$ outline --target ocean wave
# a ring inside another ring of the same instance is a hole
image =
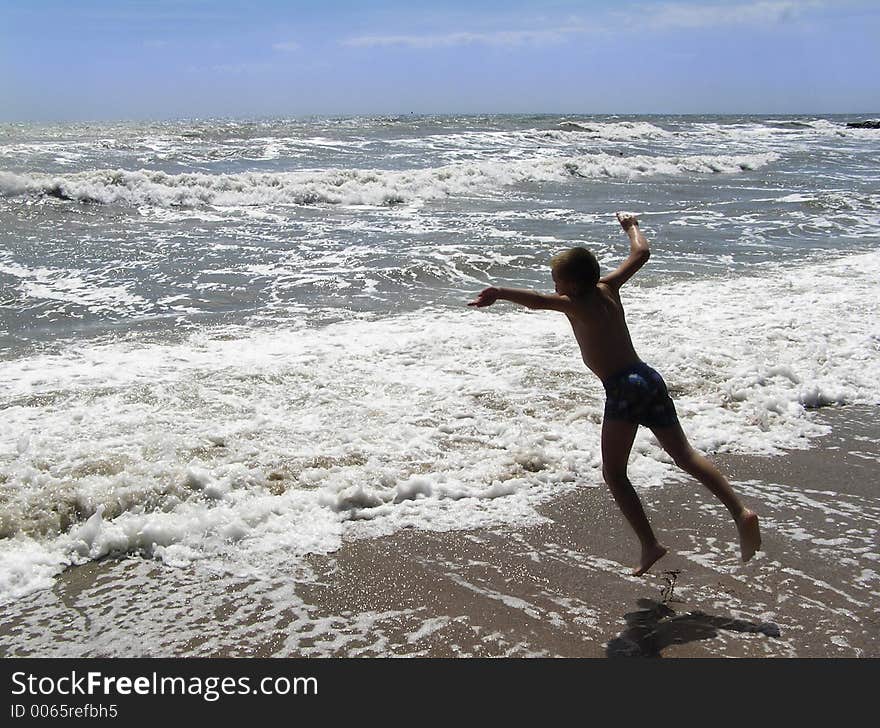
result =
[[[573,484],[598,485],[602,386],[586,375],[563,317],[508,310],[486,312],[435,310],[337,322],[328,326],[196,333],[183,343],[146,345],[130,341],[86,346],[9,361],[0,371],[4,410],[0,440],[0,601],[45,585],[64,567],[113,553],[138,552],[174,565],[205,559],[235,564],[333,550],[344,536],[385,534],[404,527],[444,530],[538,519],[534,506]],[[809,408],[832,404],[880,402],[876,287],[880,257],[875,251],[761,275],[632,289],[626,298],[630,323],[641,354],[667,376],[689,439],[700,449],[767,454],[808,446],[811,438],[828,431],[805,414]],[[647,486],[676,478],[664,455],[644,433],[637,438],[631,462],[632,474]],[[502,370],[486,351],[503,353]]]
[[[771,128],[784,130],[791,132],[815,132],[823,136],[847,136],[850,130],[841,124],[824,119],[800,119],[796,120],[774,119],[768,119],[762,123]]]
[[[651,123],[642,121],[630,122],[578,122],[565,120],[558,123],[556,130],[569,133],[574,132],[586,133],[595,138],[611,141],[628,141],[642,139],[653,139],[671,137],[671,133]]]
[[[496,189],[529,182],[558,181],[571,176],[590,179],[630,179],[639,177],[729,173],[758,169],[778,159],[778,154],[663,156],[618,156],[599,153],[575,157],[543,157],[527,160],[477,162],[403,171],[358,169],[272,173],[207,174],[197,173],[173,174],[157,171],[105,170],[63,175],[0,173],[0,195],[8,197],[27,195],[88,203],[170,207],[337,204],[360,205],[388,205],[470,194],[485,194]]]

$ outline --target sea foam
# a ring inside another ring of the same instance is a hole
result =
[[[0,195],[11,197],[24,195],[47,196],[79,202],[136,206],[151,205],[162,207],[185,206],[307,205],[312,204],[389,205],[460,195],[479,194],[526,182],[562,181],[572,176],[590,179],[630,179],[648,176],[731,173],[758,169],[778,159],[778,154],[659,156],[640,155],[627,157],[599,153],[572,157],[545,156],[529,159],[461,163],[433,168],[399,171],[354,169],[280,173],[203,174],[199,173],[172,174],[158,171],[105,170],[61,175],[0,173]]]
[[[230,327],[196,333],[180,344],[98,343],[7,361],[0,371],[4,413],[0,428],[0,589],[5,600],[46,585],[62,568],[110,554],[139,553],[175,566],[198,561],[216,569],[258,574],[312,553],[330,553],[346,537],[378,535],[406,527],[441,530],[539,522],[536,506],[566,489],[601,484],[599,442],[603,400],[601,385],[584,369],[563,316],[515,310],[500,304],[488,311],[436,309],[380,317],[360,316],[323,326],[280,327],[258,330]],[[783,448],[803,448],[826,430],[811,418],[808,410],[825,404],[880,403],[879,254],[871,252],[759,275],[624,289],[624,300],[639,353],[667,377],[687,434],[701,450],[775,454]],[[630,472],[637,487],[651,487],[679,476],[648,433],[641,431],[634,446]]]

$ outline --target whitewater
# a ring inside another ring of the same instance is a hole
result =
[[[385,535],[404,528],[448,530],[537,523],[540,504],[573,488],[601,485],[598,443],[603,401],[601,385],[584,369],[564,317],[505,306],[476,312],[463,306],[485,284],[552,289],[547,262],[556,251],[575,245],[590,245],[607,271],[627,253],[613,211],[635,209],[652,244],[652,261],[622,293],[636,349],[667,378],[689,437],[701,450],[771,455],[810,444],[827,430],[811,414],[817,407],[880,403],[880,139],[876,131],[846,128],[846,117],[682,117],[443,116],[0,126],[0,602],[50,586],[61,571],[114,554],[257,579],[289,569],[308,555],[333,553],[345,539]],[[649,435],[640,432],[630,465],[637,488],[659,487],[680,477]]]

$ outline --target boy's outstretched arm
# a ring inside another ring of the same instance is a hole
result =
[[[614,288],[618,288],[628,281],[647,261],[651,255],[647,239],[639,228],[638,221],[635,215],[631,213],[617,212],[616,216],[622,227],[630,239],[630,253],[626,260],[614,271],[600,279],[601,282]]]
[[[480,292],[476,298],[466,305],[477,307],[485,307],[493,304],[498,300],[505,300],[525,306],[531,309],[568,311],[572,304],[568,297],[552,294],[544,294],[522,289],[517,289],[490,287]]]

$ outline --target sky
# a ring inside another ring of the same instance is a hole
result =
[[[876,0],[642,0],[459,1],[389,0],[385,2],[329,0],[0,0],[0,121],[41,121],[430,113],[728,113],[880,113],[880,2]]]

